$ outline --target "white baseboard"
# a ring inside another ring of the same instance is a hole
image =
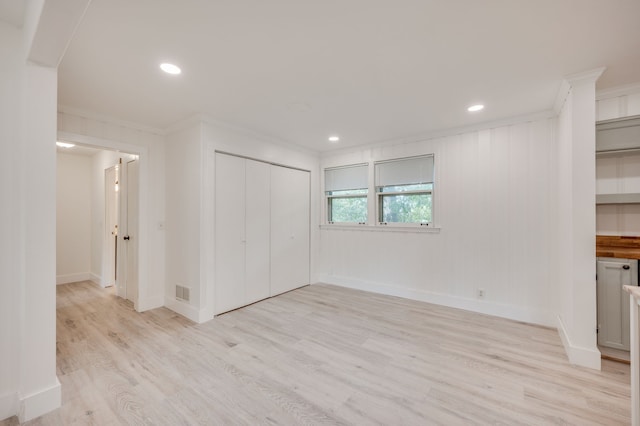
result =
[[[213,314],[209,310],[205,309],[199,309],[185,302],[180,301],[166,297],[165,300],[165,306],[175,312],[197,323],[202,323],[213,319]]]
[[[56,276],[56,284],[58,285],[70,283],[75,282],[92,280],[92,275],[88,271],[83,273],[79,273],[60,275]]]
[[[469,299],[451,295],[432,292],[416,289],[408,288],[338,276],[320,275],[320,281],[326,283],[361,290],[426,302],[485,314],[555,328],[556,324],[554,314],[550,312],[518,306],[502,304],[485,300]]]
[[[61,407],[61,385],[56,377],[54,385],[41,391],[34,393],[23,398],[21,398],[18,416],[20,423],[22,423],[40,416]]]
[[[136,308],[138,312],[143,312],[152,309],[158,308],[164,306],[164,298],[161,294],[161,296],[148,297],[143,299],[139,299],[138,302],[137,308]]]
[[[90,278],[88,279],[96,284],[101,286],[102,281],[102,277],[94,273],[90,273]]]
[[[16,392],[0,396],[0,421],[1,421],[10,417],[17,415],[18,399]]]
[[[597,370],[601,370],[601,352],[595,348],[592,349],[575,346],[571,341],[561,317],[558,314],[557,321],[557,329],[569,360],[571,364],[577,365]]]

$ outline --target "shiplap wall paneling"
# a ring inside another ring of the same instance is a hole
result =
[[[630,93],[618,96],[604,98],[597,101],[597,120],[600,121],[614,119],[631,116],[640,115],[640,91],[634,93]]]
[[[552,203],[554,191],[553,141],[554,121],[547,119],[404,144],[326,156],[321,167],[406,157],[433,153],[435,157],[434,221],[439,230],[435,232],[397,232],[366,227],[346,230],[336,227],[321,228],[321,281],[341,285],[437,303],[553,326],[555,321],[550,259],[547,252],[553,238]]]
[[[275,166],[271,168],[271,295],[276,295],[309,284],[309,274],[310,190],[310,172]]]

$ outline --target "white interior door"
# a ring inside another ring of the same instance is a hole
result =
[[[104,287],[109,287],[117,284],[117,253],[119,205],[119,166],[116,165],[105,170],[105,184],[104,188],[105,200],[105,225],[104,229],[105,233],[103,252],[103,271],[102,283]]]
[[[246,239],[245,262],[245,284],[246,292],[245,305],[270,297],[270,170],[272,166],[266,163],[250,160],[245,160],[246,189],[245,194],[245,231]]]
[[[126,162],[127,175],[126,186],[126,234],[123,239],[126,249],[126,298],[132,302],[137,303],[138,291],[138,261],[139,231],[138,227],[139,209],[139,160]]]
[[[606,261],[598,260],[597,265],[597,304],[598,326],[598,345],[624,350],[630,350],[630,308],[628,295],[623,289],[622,285],[632,285],[632,273],[638,273],[632,266],[630,262],[614,261]]]
[[[216,258],[215,279],[215,290],[214,313],[219,314],[237,308],[246,304],[245,278],[245,253],[246,245],[245,222],[245,159],[233,156],[217,153],[216,158],[215,169],[215,254]]]
[[[272,296],[309,284],[310,256],[309,257],[310,243],[310,176],[308,172],[282,167],[272,166],[271,171],[271,236],[270,240],[271,268],[270,280]]]

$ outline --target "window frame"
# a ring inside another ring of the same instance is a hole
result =
[[[325,191],[326,206],[327,224],[334,225],[366,225],[368,222],[368,187],[367,192],[360,194],[349,194],[331,195],[327,193],[331,191]],[[332,212],[332,204],[333,200],[338,199],[355,199],[357,198],[364,199],[367,201],[365,205],[365,209],[366,219],[364,222],[353,222],[333,221]]]
[[[374,182],[375,200],[376,226],[385,227],[425,228],[434,228],[435,204],[435,154],[426,154],[407,157],[398,158],[375,162],[374,165]],[[383,221],[383,209],[384,205],[383,201],[384,197],[393,196],[400,195],[431,195],[431,220],[428,222],[393,222]],[[432,163],[431,170],[431,179],[427,182],[378,185],[378,170],[376,167],[378,164],[416,159],[431,158]],[[396,187],[416,185],[431,184],[431,189],[422,189],[403,191],[382,191],[386,187]]]
[[[369,172],[369,163],[364,163],[352,164],[341,166],[324,168],[324,189],[326,224],[333,226],[360,226],[369,224],[369,196],[370,192],[368,176]],[[342,189],[327,190],[327,171],[339,170],[342,169],[355,168],[358,167],[364,167],[366,178],[366,186],[360,188]],[[352,222],[334,221],[332,215],[333,212],[332,207],[333,200],[338,199],[357,199],[355,198],[366,199],[364,214],[366,219],[362,222]],[[335,192],[339,192],[339,194],[332,194]]]

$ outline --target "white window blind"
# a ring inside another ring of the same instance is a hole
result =
[[[433,155],[426,156],[398,159],[380,162],[375,163],[375,183],[376,187],[414,184],[433,183],[434,158]]]
[[[361,164],[342,167],[325,169],[325,192],[334,191],[364,189],[368,189],[368,164]]]

